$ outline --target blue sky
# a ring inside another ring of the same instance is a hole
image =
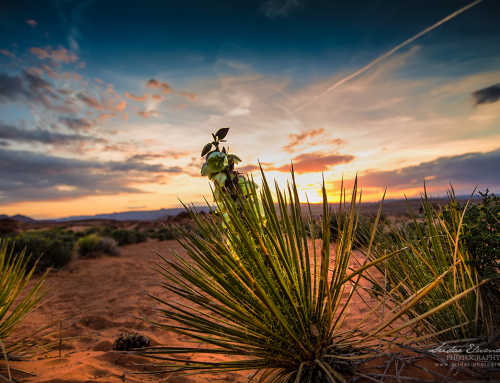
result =
[[[231,151],[243,158],[242,171],[254,171],[258,158],[271,177],[286,182],[290,161],[294,162],[301,190],[313,201],[318,199],[318,183],[324,174],[332,196],[336,195],[341,176],[351,181],[358,172],[366,199],[378,200],[387,186],[389,197],[416,196],[422,190],[424,176],[430,191],[442,195],[451,181],[458,193],[468,194],[475,188],[500,191],[500,120],[500,26],[497,21],[500,4],[493,0],[482,0],[340,86],[334,85],[415,35],[472,2],[462,1],[354,1],[350,2],[287,0],[237,1],[45,1],[33,1],[4,1],[0,6],[0,163],[0,212],[43,218],[178,206],[178,199],[200,203],[210,192],[206,179],[199,176],[199,151],[218,127],[231,126],[228,141]]]

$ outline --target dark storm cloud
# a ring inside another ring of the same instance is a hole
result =
[[[13,151],[0,148],[0,204],[5,204],[23,201],[37,201],[56,200],[93,195],[112,195],[122,193],[144,193],[140,190],[129,185],[139,183],[157,182],[164,179],[167,174],[180,172],[182,170],[177,167],[167,168],[162,165],[150,164],[135,160],[128,160],[123,163],[115,162],[84,161],[76,159],[56,157],[48,155],[24,151]]]
[[[500,84],[497,84],[474,92],[470,95],[473,97],[475,105],[485,104],[489,103],[493,103],[500,100]]]
[[[18,128],[18,127],[6,124],[0,121],[0,139],[1,139],[19,142],[37,142],[45,144],[58,145],[64,145],[72,143],[93,142],[107,143],[107,141],[103,139],[86,136],[75,134],[64,134],[38,128],[33,130],[23,129]]]
[[[369,171],[360,177],[363,187],[402,188],[408,188],[422,186],[424,177],[427,179],[434,178],[440,182],[446,182],[475,185],[478,184],[483,188],[487,188],[500,187],[500,148],[494,151],[486,153],[469,153],[461,155],[449,157],[442,157],[435,160],[417,165],[391,171]]]

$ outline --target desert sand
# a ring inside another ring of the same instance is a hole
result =
[[[148,337],[153,345],[183,345],[184,338],[153,327],[147,323],[133,317],[142,314],[153,318],[159,304],[143,294],[141,290],[163,299],[172,298],[171,294],[157,284],[162,277],[152,269],[153,260],[160,261],[154,250],[168,257],[170,248],[182,253],[181,247],[174,241],[161,242],[152,239],[146,243],[121,247],[121,257],[104,256],[96,259],[78,259],[63,270],[50,273],[47,280],[52,286],[45,303],[28,317],[19,329],[19,333],[30,330],[84,307],[89,307],[84,312],[64,323],[63,337],[79,337],[63,347],[59,358],[59,350],[51,351],[50,355],[39,355],[37,360],[11,362],[11,366],[32,374],[15,373],[14,377],[19,381],[28,383],[97,382],[163,382],[172,375],[138,375],[133,372],[153,371],[153,367],[144,366],[145,359],[133,355],[112,351],[112,344],[121,333],[138,332]],[[247,382],[251,371],[225,374],[174,378],[173,383],[204,382]],[[421,367],[446,375],[451,373],[451,381],[466,380],[482,381],[479,377],[468,376],[437,366],[434,360],[424,358],[416,363]],[[406,366],[401,372],[402,376],[438,381],[443,379],[418,367]],[[359,298],[354,302],[345,325],[355,324],[368,310]],[[382,366],[387,359],[379,359],[362,366],[363,373],[383,374],[386,368],[372,369]],[[395,370],[393,362],[386,373],[394,374]],[[207,357],[212,361],[218,360],[213,357]]]

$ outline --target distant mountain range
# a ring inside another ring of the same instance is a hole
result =
[[[131,220],[145,221],[158,220],[165,220],[170,216],[175,216],[184,211],[184,208],[162,209],[157,210],[145,211],[133,211],[105,214],[82,216],[74,216],[62,218],[54,220],[39,220],[41,221],[62,222],[83,220],[96,219],[105,219],[122,221]],[[407,209],[406,200],[387,200],[384,204],[384,211],[388,214],[401,214]],[[10,216],[6,215],[0,215],[0,219],[8,218],[23,222],[34,222],[38,221],[29,217],[21,215]],[[372,213],[376,213],[378,208],[376,203],[363,203],[363,211]],[[417,209],[420,205],[420,199],[410,199],[409,202],[413,209]],[[321,210],[320,204],[312,204],[314,214],[319,214]],[[198,206],[194,207],[199,211],[209,212],[208,206]],[[458,201],[463,203],[468,200],[468,196],[457,196]],[[473,199],[477,200],[476,195]],[[432,201],[437,201],[437,199]]]
[[[91,216],[75,216],[57,219],[56,222],[62,222],[79,220],[96,219],[108,219],[121,221],[130,220],[138,220],[143,221],[158,220],[167,219],[168,216],[175,216],[184,211],[184,208],[175,208],[167,209],[161,208],[163,209],[148,211],[132,211],[115,213],[107,214],[102,214]],[[197,211],[200,212],[202,211],[207,212],[209,211],[208,207],[205,206],[201,207],[196,207]]]
[[[34,222],[37,221],[29,217],[21,215],[7,216],[9,215],[0,215],[0,219],[5,219],[7,218],[22,222]]]

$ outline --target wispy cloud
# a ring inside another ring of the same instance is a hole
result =
[[[125,91],[124,93],[126,98],[132,99],[136,101],[141,102],[147,101],[148,97],[147,93],[142,96],[136,96],[132,94]]]
[[[65,63],[71,63],[75,62],[79,59],[76,54],[61,46],[54,49],[49,45],[44,48],[36,47],[31,47],[29,50],[34,56],[41,60],[49,59]]]

